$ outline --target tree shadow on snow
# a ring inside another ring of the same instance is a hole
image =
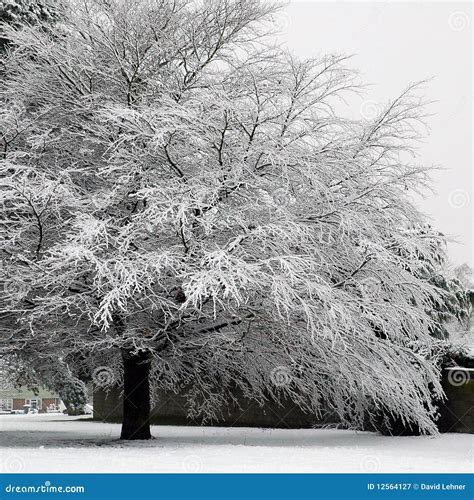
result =
[[[414,437],[387,437],[375,433],[328,429],[305,429],[283,430],[239,428],[231,428],[173,427],[175,428],[154,426],[152,431],[154,439],[146,441],[123,441],[119,439],[119,429],[114,429],[107,432],[97,432],[61,429],[53,430],[12,430],[0,431],[0,448],[54,448],[113,447],[125,448],[134,447],[178,448],[191,446],[224,446],[229,445],[259,447],[316,447],[320,448],[331,447],[355,448],[360,447],[368,448],[380,446],[381,441],[397,439],[421,439]]]

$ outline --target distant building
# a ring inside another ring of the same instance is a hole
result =
[[[35,391],[26,387],[14,388],[0,387],[0,412],[10,412],[14,411],[25,410],[25,405],[28,410],[36,410],[41,413],[57,411],[64,407],[58,394],[52,392],[44,387],[40,387]]]

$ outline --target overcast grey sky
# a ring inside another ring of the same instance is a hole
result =
[[[472,107],[473,96],[472,77],[472,2],[438,1],[347,1],[291,0],[276,20],[282,30],[282,39],[294,53],[304,58],[324,53],[339,53],[356,54],[350,64],[361,71],[363,80],[374,85],[354,104],[356,112],[368,110],[396,96],[411,82],[435,77],[428,85],[426,93],[428,99],[438,101],[429,108],[435,115],[429,118],[430,133],[420,151],[422,163],[441,165],[446,169],[433,174],[433,184],[437,194],[427,193],[427,198],[419,201],[421,209],[431,216],[433,224],[458,243],[449,243],[449,256],[454,265],[466,262],[473,266],[473,130]]]

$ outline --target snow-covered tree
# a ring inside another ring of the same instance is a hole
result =
[[[465,288],[470,289],[474,289],[474,271],[467,263],[463,263],[463,264],[456,266],[453,271],[454,276]]]
[[[461,323],[455,323],[451,325],[450,332],[450,337],[452,345],[445,358],[446,364],[455,365],[468,366],[472,364],[472,348],[474,344],[474,312],[473,308],[474,300],[474,293],[473,270],[466,262],[453,269],[452,273],[455,277],[447,281],[451,284],[457,285],[457,295],[459,298],[459,290],[462,290],[462,296],[466,298],[460,304],[467,302],[469,306],[466,312],[463,316],[466,316],[466,320]],[[467,309],[463,308],[464,312]]]
[[[54,23],[58,18],[55,8],[54,0],[0,0],[0,23],[9,24],[18,27],[26,24],[31,25],[41,23]],[[9,43],[8,38],[2,36],[0,39],[0,52],[4,50]]]
[[[411,85],[372,121],[347,120],[338,111],[348,92],[357,91],[356,75],[341,55],[302,61],[268,44],[274,5],[257,0],[88,0],[66,3],[53,35],[40,27],[6,28],[4,36],[14,42],[6,60],[7,76],[0,87],[6,107],[2,114],[2,198],[4,309],[9,325],[1,331],[3,353],[60,353],[63,358],[79,355],[102,365],[117,352],[123,357],[124,399],[123,439],[149,438],[149,386],[188,391],[190,411],[214,418],[236,388],[254,400],[289,398],[315,415],[328,406],[353,426],[384,411],[416,424],[425,432],[434,432],[432,395],[440,396],[439,373],[433,358],[437,341],[430,334],[435,321],[428,312],[435,300],[443,300],[444,291],[419,274],[420,258],[436,266],[433,244],[442,238],[435,232],[419,231],[425,222],[409,199],[410,191],[424,188],[428,171],[412,156],[424,113],[418,85]]]
[[[69,414],[83,413],[84,407],[88,400],[87,386],[72,373],[67,363],[55,353],[42,352],[40,357],[27,352],[21,351],[3,358],[0,367],[0,380],[7,383],[10,388],[26,386],[36,393],[42,385],[57,393],[65,405]]]
[[[418,267],[412,270],[418,278],[428,281],[444,292],[439,296],[433,296],[429,312],[434,320],[431,330],[432,335],[441,339],[448,339],[450,327],[454,325],[458,327],[466,326],[468,320],[471,313],[471,303],[469,290],[458,277],[457,267],[454,271],[454,277],[450,277],[446,269],[447,260],[446,249],[446,243],[443,239],[442,233],[438,233],[438,238],[433,238],[433,228],[428,224],[418,227],[419,237],[427,236],[431,241],[431,249],[427,260],[424,255],[420,254]],[[402,247],[399,252],[405,252]]]

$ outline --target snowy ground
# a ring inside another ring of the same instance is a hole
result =
[[[143,442],[122,442],[118,440],[120,425],[94,422],[89,419],[59,415],[1,415],[0,420],[0,472],[473,472],[473,434],[447,434],[434,437],[384,437],[373,433],[338,430],[265,430],[261,429],[160,426],[153,427],[154,440]]]

